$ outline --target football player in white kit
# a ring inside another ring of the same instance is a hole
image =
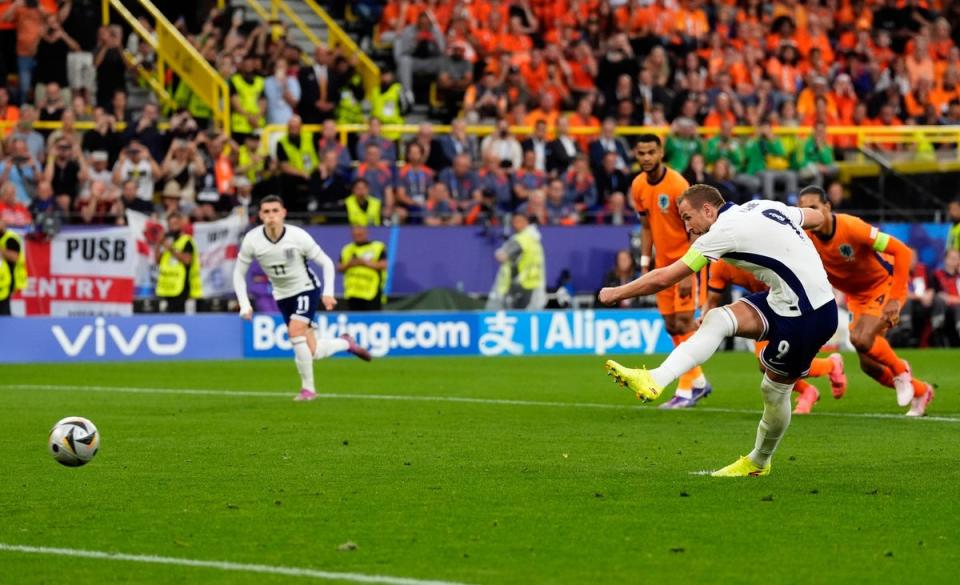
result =
[[[335,339],[317,339],[313,331],[315,314],[321,301],[328,312],[336,306],[334,295],[334,263],[306,231],[296,226],[284,225],[286,210],[279,196],[270,195],[263,198],[259,207],[259,217],[264,226],[252,229],[243,238],[233,276],[235,290],[240,306],[240,317],[250,320],[254,312],[247,295],[246,274],[252,261],[256,259],[266,274],[272,286],[274,297],[288,327],[288,335],[293,347],[296,366],[301,379],[301,390],[294,400],[307,401],[317,398],[314,382],[313,361],[325,358],[342,351],[348,351],[366,361],[371,359],[369,352],[356,344],[350,336],[345,334]],[[307,262],[314,261],[323,268],[322,295],[321,284]]]
[[[611,360],[606,363],[607,372],[621,385],[635,392],[638,400],[656,399],[664,388],[683,373],[709,359],[727,336],[736,336],[771,341],[760,357],[765,371],[761,384],[764,408],[754,448],[747,456],[711,474],[718,477],[760,476],[770,473],[770,460],[791,419],[790,395],[795,381],[806,374],[815,355],[837,330],[838,318],[836,302],[820,257],[804,229],[819,226],[824,220],[822,214],[772,201],[754,201],[741,206],[726,202],[715,188],[703,184],[689,187],[678,202],[678,209],[688,231],[699,236],[682,259],[622,286],[601,289],[600,301],[611,305],[627,298],[652,294],[676,283],[720,258],[751,273],[769,286],[769,290],[747,296],[729,305],[708,311],[695,334],[676,348],[659,367],[651,370],[627,368]]]

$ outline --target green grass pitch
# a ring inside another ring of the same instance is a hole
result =
[[[766,478],[716,479],[694,473],[725,465],[751,449],[760,409],[759,376],[751,354],[720,354],[705,366],[716,391],[698,409],[663,412],[637,402],[603,375],[603,358],[395,359],[366,364],[345,358],[317,363],[318,391],[346,395],[297,404],[290,400],[298,384],[292,360],[197,363],[2,367],[0,409],[5,414],[0,444],[0,545],[55,547],[475,584],[528,583],[938,583],[952,581],[960,567],[960,353],[943,351],[905,351],[916,375],[940,385],[927,421],[904,419],[891,391],[875,385],[858,372],[854,355],[846,355],[851,386],[845,399],[833,401],[826,380],[814,381],[823,394],[812,416],[795,418]],[[32,554],[0,549],[0,583],[255,583],[322,582],[311,577]],[[46,435],[53,422],[69,414],[89,417],[103,435],[101,453],[85,468],[62,468],[46,453]],[[235,391],[249,394],[130,392],[131,388]],[[475,401],[390,399],[386,397],[464,397]],[[111,386],[127,391],[68,389],[77,386]],[[656,363],[659,359],[628,357],[626,363]],[[544,406],[506,401],[544,401]]]

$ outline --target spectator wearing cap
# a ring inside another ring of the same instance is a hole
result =
[[[394,172],[390,165],[381,159],[381,148],[371,140],[365,143],[365,152],[363,160],[356,169],[356,178],[365,180],[372,195],[382,201],[393,200],[394,194]]]
[[[51,153],[44,170],[44,180],[51,184],[56,199],[63,198],[67,200],[62,206],[70,208],[80,193],[81,184],[85,186],[90,177],[86,161],[82,155],[79,144],[71,142],[64,138],[54,143],[51,149]],[[95,180],[101,181],[106,185],[112,185],[112,174],[108,171],[105,163],[99,163],[99,171]]]
[[[444,106],[444,116],[449,120],[457,116],[467,90],[473,83],[473,65],[466,57],[468,46],[465,41],[458,40],[450,44],[449,51],[442,62],[437,79],[438,96]]]

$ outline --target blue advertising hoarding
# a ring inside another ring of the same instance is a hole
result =
[[[462,356],[555,355],[669,352],[673,345],[656,310],[587,310],[577,311],[507,312],[334,313],[318,315],[319,337],[335,337],[347,332],[376,357],[431,356]],[[161,315],[122,317],[30,318],[0,318],[0,363],[79,362],[142,360],[205,360],[282,357],[293,355],[285,327],[279,315],[259,314],[250,322],[231,315]]]
[[[157,316],[49,318],[36,317],[24,318],[0,318],[0,363],[74,362],[140,360],[202,359],[239,359],[243,354],[241,341],[242,331],[241,319],[234,315],[155,315]]]

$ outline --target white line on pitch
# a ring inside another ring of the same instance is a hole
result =
[[[462,403],[475,404],[526,406],[626,410],[650,410],[650,407],[631,405],[595,403],[476,398],[470,397],[327,393],[320,393],[317,398],[324,399]],[[106,392],[138,394],[208,395],[212,396],[289,398],[288,394],[279,392],[202,389],[155,388],[99,386],[13,384],[0,385],[0,389]],[[917,420],[899,414],[882,413],[815,412],[808,416],[904,420]],[[699,406],[691,410],[703,412],[743,414],[756,414],[759,410],[705,407]],[[960,423],[960,417],[928,416],[919,419],[934,422]]]
[[[306,568],[252,564],[158,556],[107,552],[65,548],[41,547],[0,543],[0,552],[17,552],[21,553],[134,562],[152,564],[207,568],[226,571],[280,575],[318,579],[322,580],[391,585],[466,585],[458,582],[420,579],[368,574],[325,571]]]

